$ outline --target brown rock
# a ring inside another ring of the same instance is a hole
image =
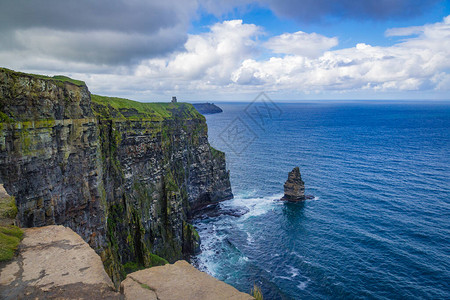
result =
[[[285,182],[284,187],[284,195],[282,199],[282,200],[293,201],[301,201],[306,199],[304,192],[305,192],[304,182],[302,181],[300,172],[299,167],[295,167],[290,173],[289,171],[288,180]]]
[[[218,280],[207,274],[196,269],[186,261],[180,260],[173,264],[155,267],[128,274],[127,278],[122,282],[121,289],[126,299],[134,300],[147,299],[153,299],[152,296],[156,296],[160,300],[175,300],[182,299],[189,300],[216,299],[214,300],[231,299],[244,300],[255,299],[248,294],[243,293],[231,286],[223,282]]]
[[[141,284],[134,280],[129,277],[127,277],[121,284],[121,293],[124,295],[125,299],[130,299],[137,300],[141,299],[152,300],[158,300],[158,298],[156,292],[147,287],[145,284]]]

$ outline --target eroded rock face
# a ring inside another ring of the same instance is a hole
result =
[[[111,236],[123,263],[127,261],[138,261],[145,265],[149,258],[146,253],[152,252],[172,262],[186,257],[198,248],[198,236],[188,220],[195,210],[206,204],[232,198],[228,172],[226,170],[224,153],[211,149],[207,139],[207,129],[203,117],[187,118],[181,116],[183,110],[175,110],[172,118],[163,121],[115,120],[99,120],[100,135],[106,142],[102,142],[102,153],[107,159],[103,160],[103,180],[107,202],[111,204],[108,219],[108,229],[112,232]]]
[[[218,280],[207,274],[196,269],[185,261],[178,261],[171,265],[166,265],[143,270],[129,274],[125,280],[121,283],[121,292],[125,295],[125,299],[136,300],[152,299],[169,300],[187,299],[206,300],[212,299],[219,300],[231,299],[240,300],[249,300],[254,298],[247,294],[240,292],[232,286]]]
[[[70,229],[62,226],[44,226],[46,227],[24,229],[24,238],[20,244],[18,256],[1,266],[0,273],[0,299],[7,299],[120,299],[120,295],[114,291],[113,283],[104,270],[101,259],[89,245],[84,242],[82,238]]]
[[[295,167],[288,175],[288,180],[285,182],[284,187],[284,195],[282,199],[282,200],[293,201],[300,201],[305,200],[305,196],[304,192],[305,192],[304,182],[302,181],[300,172],[299,167]]]
[[[195,210],[205,205],[232,197],[229,175],[226,169],[224,153],[213,149],[208,142],[206,120],[191,105],[180,103],[172,104],[170,109],[162,107],[168,115],[154,119],[132,107],[115,109],[110,105],[92,102],[87,86],[0,69],[0,176],[8,193],[16,198],[19,226],[30,227],[60,224],[72,228],[101,255],[108,273],[118,284],[125,262],[132,261],[147,267],[152,265],[152,252],[172,262],[187,256],[198,248],[198,236],[188,220]]]

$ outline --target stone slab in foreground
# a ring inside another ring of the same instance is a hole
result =
[[[229,299],[243,300],[254,299],[251,295],[240,292],[233,287],[223,282],[218,280],[207,274],[196,269],[186,261],[178,261],[174,264],[155,267],[135,272],[128,275],[121,285],[121,292],[125,295],[125,299],[136,300],[147,299],[172,300],[184,299],[188,300],[192,299],[201,300],[212,299],[216,300]]]
[[[114,291],[114,286],[105,271],[100,258],[95,252],[81,237],[70,229],[62,226],[47,226],[45,227],[24,229],[24,238],[20,244],[18,256],[11,261],[2,264],[0,271],[0,299],[120,299],[120,295]]]

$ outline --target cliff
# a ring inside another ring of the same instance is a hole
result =
[[[101,256],[107,272],[116,284],[129,272],[135,269],[159,264],[164,261],[161,257],[171,262],[187,257],[198,249],[198,235],[188,219],[203,205],[232,197],[228,173],[226,169],[224,153],[214,149],[208,144],[206,120],[188,103],[141,103],[119,98],[111,98],[92,95],[84,83],[64,77],[48,77],[22,73],[0,68],[0,170],[0,178],[7,192],[15,198],[18,211],[17,222],[24,227],[30,227],[59,224],[72,228]]]

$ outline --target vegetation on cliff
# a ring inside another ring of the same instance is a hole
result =
[[[263,295],[260,287],[255,284],[254,283],[254,288],[252,289],[250,294],[252,295],[255,300],[263,300]]]
[[[97,117],[105,119],[143,119],[159,121],[173,117],[174,111],[176,109],[183,112],[183,117],[188,118],[200,118],[202,117],[194,108],[191,104],[185,103],[174,103],[170,102],[166,103],[162,102],[158,103],[151,102],[147,103],[140,102],[122,98],[102,96],[91,94],[93,109]]]
[[[76,80],[66,76],[61,75],[57,75],[53,76],[52,77],[43,75],[26,73],[19,72],[11,70],[6,68],[1,68],[0,66],[0,71],[7,73],[12,76],[21,77],[25,77],[36,78],[40,79],[56,81],[64,83],[64,82],[68,82],[78,86],[84,86],[86,85],[84,81]]]
[[[14,255],[15,251],[16,251],[22,237],[23,233],[21,229],[17,227],[12,225],[6,226],[0,226],[0,261],[10,260]]]
[[[0,185],[0,261],[10,260],[14,255],[15,252],[22,237],[23,233],[21,229],[15,226],[11,225],[13,221],[17,214],[17,208],[15,202],[15,198],[7,195],[3,189],[3,186]]]
[[[64,76],[49,77],[41,75],[27,74],[6,69],[0,67],[0,121],[8,123],[30,121],[47,121],[89,118],[93,116],[91,108],[91,102],[88,89],[84,82],[75,80]]]

